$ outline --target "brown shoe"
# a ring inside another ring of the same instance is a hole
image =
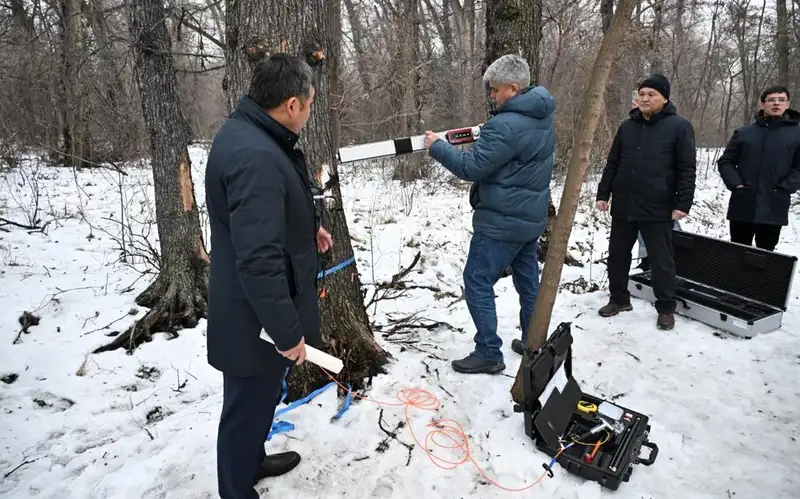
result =
[[[673,329],[675,323],[674,314],[672,313],[659,313],[657,320],[657,325],[658,329],[669,330]]]
[[[598,312],[600,316],[605,317],[611,317],[616,315],[621,312],[626,311],[632,311],[632,306],[630,303],[621,305],[615,302],[610,301],[608,304],[600,308]]]

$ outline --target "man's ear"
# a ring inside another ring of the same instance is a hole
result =
[[[291,116],[300,110],[300,105],[299,100],[295,97],[290,97],[285,103],[287,113]]]

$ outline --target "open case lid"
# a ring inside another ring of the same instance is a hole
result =
[[[788,305],[797,257],[674,229],[673,236],[674,256],[677,276],[698,283],[781,309],[785,311]]]
[[[531,355],[526,355],[523,361],[523,391],[526,410],[532,412],[538,411],[533,422],[536,432],[550,448],[558,448],[560,438],[566,430],[582,395],[579,385],[572,376],[571,367],[571,346],[573,341],[570,322],[562,322],[556,329],[541,348]]]

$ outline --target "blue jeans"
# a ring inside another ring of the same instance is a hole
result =
[[[538,239],[527,242],[515,242],[496,240],[475,231],[472,238],[464,272],[465,300],[477,331],[474,338],[476,344],[474,354],[483,359],[494,362],[503,362],[503,355],[500,349],[502,341],[497,332],[497,319],[495,303],[494,286],[500,278],[504,269],[510,265],[512,272],[512,280],[520,301],[519,322],[522,328],[522,342],[526,343],[528,326],[533,311],[539,285],[539,265],[537,257]]]

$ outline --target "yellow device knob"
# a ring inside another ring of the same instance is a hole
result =
[[[580,401],[577,406],[577,409],[581,412],[589,414],[596,412],[598,408],[595,404],[585,401]]]

